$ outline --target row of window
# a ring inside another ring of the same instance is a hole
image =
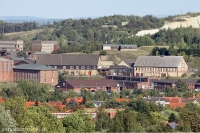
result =
[[[135,68],[136,71],[154,71],[167,72],[165,71],[171,72],[175,72],[178,70],[175,68]]]
[[[2,62],[2,71],[4,71],[5,70],[4,65],[4,62]],[[8,68],[8,62],[5,63],[6,65],[6,71],[10,70]],[[12,61],[10,64],[10,68],[12,71]]]
[[[70,69],[87,69],[85,68],[90,69],[96,69],[96,66],[86,66],[88,67],[82,66],[70,66]],[[63,66],[63,69],[66,69],[66,66]],[[57,66],[54,66],[55,69],[57,69]]]

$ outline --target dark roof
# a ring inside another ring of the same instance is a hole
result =
[[[178,67],[182,60],[184,59],[183,56],[139,56],[136,61],[134,65],[136,67],[144,66],[145,68],[146,66],[153,67]]]
[[[187,98],[183,99],[183,102],[186,103],[194,102],[195,100],[200,103],[200,98]]]
[[[38,57],[36,61],[36,64],[51,65],[82,65],[97,66],[99,59],[99,55],[89,54],[41,54],[39,55],[38,56]]]
[[[125,66],[113,66],[113,65],[108,68],[110,69],[131,69],[129,67]]]
[[[155,97],[153,98],[144,98],[145,101],[150,101],[148,102],[154,101],[152,102],[161,101],[165,101],[165,98],[163,97]]]
[[[97,87],[95,86],[100,87],[117,87],[118,82],[114,81],[116,80],[108,79],[101,79],[99,80],[70,80],[66,81],[67,83],[68,84],[75,88],[78,87],[82,86],[85,87]]]
[[[58,70],[54,68],[49,66],[44,65],[32,64],[23,64],[21,65],[16,66],[12,69],[17,69],[30,70]]]
[[[14,60],[14,65],[23,64],[34,64],[35,61],[33,60]]]
[[[133,67],[134,63],[134,60],[130,59],[125,59],[124,61],[128,66]]]
[[[196,83],[195,85],[200,85],[200,83]]]
[[[152,81],[155,83],[170,83],[175,84],[179,79],[165,79],[163,80],[158,80]],[[182,80],[187,83],[196,83],[197,81],[197,79],[180,79]]]

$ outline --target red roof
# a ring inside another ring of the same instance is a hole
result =
[[[171,108],[175,109],[179,107],[184,107],[185,105],[186,104],[181,102],[179,103],[172,103],[171,101],[170,106]]]
[[[67,98],[66,101],[68,104],[71,100],[72,99],[73,99],[77,102],[75,103],[79,103],[79,104],[83,102],[83,98],[81,97],[82,98],[76,97],[74,98]]]
[[[168,102],[172,103],[170,102],[174,103],[177,103],[182,102],[182,97],[165,97],[165,101]]]
[[[66,108],[65,107],[65,105],[62,105],[62,102],[47,102],[54,107],[62,109]]]
[[[27,101],[26,104],[27,107],[34,106],[35,104],[35,102]],[[41,102],[38,102],[39,107],[41,104]]]
[[[117,103],[118,102],[125,101],[126,102],[130,102],[130,99],[128,98],[116,98]]]
[[[0,98],[0,103],[3,102],[4,102],[4,100],[1,96]]]

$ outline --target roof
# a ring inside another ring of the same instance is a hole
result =
[[[65,82],[67,82],[67,86],[69,85],[75,88],[78,87],[82,86],[85,87],[107,87],[105,86],[112,87],[117,87],[117,83],[118,84],[115,80],[109,79],[102,79],[98,80],[69,80]]]
[[[195,85],[200,85],[200,83],[196,83]]]
[[[128,66],[132,67],[134,64],[134,60],[130,59],[125,59],[124,61]]]
[[[183,101],[184,103],[188,103],[196,101],[199,103],[200,103],[200,98],[187,98],[183,99]]]
[[[0,103],[3,102],[4,102],[4,100],[1,96],[0,98]]]
[[[21,65],[16,66],[12,69],[17,69],[30,70],[58,70],[54,68],[49,66],[34,64],[23,64]]]
[[[181,104],[182,100],[182,97],[165,97],[165,101],[167,102],[174,103],[179,103],[180,102]]]
[[[154,101],[152,102],[161,101],[165,101],[165,98],[163,97],[151,97],[149,98],[144,98],[145,101],[150,101],[148,102]]]
[[[161,80],[155,80],[152,82],[157,83],[169,83],[176,84],[174,83],[178,82],[178,80],[181,80],[187,83],[196,83],[197,81],[197,79],[165,79]]]
[[[9,61],[9,59],[1,58],[0,57],[0,61]]]
[[[103,46],[136,46],[137,48],[137,44],[103,44]]]
[[[42,43],[49,44],[53,44],[51,43],[56,44],[59,42],[55,41],[51,40],[53,41],[44,41],[38,40],[34,40],[33,39],[32,44],[39,44],[37,43],[42,44]]]
[[[49,65],[82,65],[97,66],[99,59],[99,55],[91,54],[41,54],[39,55],[38,56],[38,57],[36,61],[36,64]]]
[[[134,65],[136,67],[142,66],[147,67],[145,66],[152,67],[178,67],[182,60],[184,59],[183,56],[162,56],[164,57],[160,56],[139,56],[136,61]]]
[[[116,101],[119,102],[124,102],[122,101],[126,102],[130,102],[130,99],[128,98],[116,98]]]
[[[27,101],[26,104],[27,107],[34,106],[36,102],[32,101]],[[38,105],[41,105],[41,102],[38,102]]]
[[[35,61],[33,60],[14,60],[14,65],[18,65],[19,63],[19,65],[22,64],[34,64]]]
[[[175,122],[172,122],[167,124],[168,125],[173,129],[175,129],[177,125]]]
[[[76,97],[74,98],[67,98],[66,101],[68,103],[72,100],[70,99],[74,99],[76,103],[82,103],[84,99],[82,97],[78,98],[80,97]]]
[[[174,109],[178,108],[179,107],[184,107],[185,105],[186,104],[181,102],[179,103],[170,102],[170,107]]]

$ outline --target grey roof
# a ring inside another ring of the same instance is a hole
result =
[[[141,67],[139,66],[148,67],[178,67],[181,62],[183,58],[183,56],[139,56],[136,61],[134,65],[136,67]]]
[[[4,58],[0,58],[0,61],[9,61],[9,60]]]
[[[196,83],[195,85],[200,85],[200,83]]]
[[[38,57],[36,61],[36,64],[49,65],[84,65],[93,66],[97,66],[99,59],[99,55],[89,54],[40,54],[42,55],[38,55]]]
[[[134,60],[130,59],[125,59],[124,62],[131,67],[134,65]]]
[[[21,65],[16,66],[12,69],[17,69],[30,70],[58,70],[54,68],[49,66],[44,65],[32,64],[23,64]]]
[[[164,79],[166,80],[156,80],[152,82],[161,83],[171,83],[175,84],[179,79]],[[181,80],[182,80],[187,83],[196,83],[197,81],[197,79],[180,79]]]

